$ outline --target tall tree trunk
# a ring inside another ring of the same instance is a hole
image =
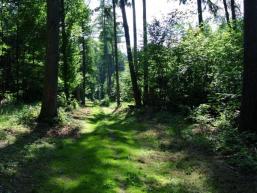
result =
[[[83,33],[82,38],[82,72],[83,76],[82,91],[82,105],[84,105],[85,107],[86,103],[85,99],[86,87],[86,67],[87,69],[86,62],[86,44],[84,34],[85,33],[84,24],[82,24],[82,29]]]
[[[223,0],[223,3],[225,12],[226,20],[229,25],[230,22],[230,18],[228,10],[227,1],[228,0]]]
[[[4,31],[3,26],[4,28],[3,21],[3,0],[1,0],[1,10],[0,14],[1,14],[0,20],[1,34],[1,41],[0,43],[4,44]],[[2,85],[0,92],[0,102],[1,104],[1,100],[4,98],[6,86],[6,81],[4,79],[4,75],[1,77],[3,82]],[[3,46],[1,47],[0,58],[0,63],[2,66],[2,73],[0,74],[3,74],[4,70],[6,67],[4,58],[3,54],[4,50],[3,51]]]
[[[107,54],[107,63],[108,61],[107,66],[107,82],[108,96],[110,99],[111,95],[111,89],[112,85],[111,78],[112,74],[111,76],[111,67],[112,63],[111,54]]]
[[[129,65],[130,72],[132,85],[134,98],[135,99],[135,103],[137,107],[140,107],[141,105],[141,94],[138,86],[136,72],[135,73],[135,68],[133,62],[133,58],[131,49],[130,38],[129,27],[128,25],[126,12],[125,5],[125,0],[121,0],[121,1],[120,5],[122,14],[124,30],[125,32],[126,45],[127,49],[127,54]]]
[[[233,29],[236,29],[236,7],[235,0],[231,0],[231,6],[232,20]]]
[[[116,12],[116,5],[115,0],[112,0],[113,6],[113,13],[114,29],[114,52],[115,58],[114,56],[115,60],[115,70],[116,74],[115,72],[116,84],[116,96],[117,106],[120,106],[120,89],[119,76],[119,72],[118,55],[118,48],[117,33],[117,29]]]
[[[203,17],[202,4],[202,0],[197,0],[198,15],[198,20],[200,28],[203,24]]]
[[[136,73],[137,75],[138,73],[138,57],[137,50],[138,52],[137,47],[137,26],[136,13],[136,9],[135,0],[132,0],[133,14],[133,27],[134,43],[134,62]]]
[[[247,131],[245,130],[257,132],[257,74],[257,43],[256,45],[257,39],[257,27],[256,23],[257,19],[257,0],[244,0],[244,18],[245,22],[244,27],[244,64],[243,85],[243,89],[241,109],[240,124],[240,129],[243,131]]]
[[[143,33],[144,49],[144,94],[143,99],[144,105],[147,105],[149,98],[149,80],[148,78],[149,74],[147,60],[147,28],[147,21],[146,4],[146,0],[143,0]]]
[[[60,13],[60,9],[59,0],[47,0],[47,52],[45,68],[45,74],[43,94],[43,98],[41,110],[39,117],[39,121],[51,121],[58,116],[57,109],[57,97],[58,77],[58,73],[59,51],[59,31]]]
[[[65,19],[66,18],[65,15],[66,15],[65,10],[65,4],[64,0],[62,0],[60,1],[61,5],[61,19],[62,37],[62,51],[63,67],[62,69],[64,85],[64,91],[66,98],[66,100],[69,100],[69,94],[68,77],[68,70],[67,53],[67,42],[68,42],[66,30]]]
[[[235,21],[236,19],[236,7],[235,0],[231,0],[231,6],[232,20]]]
[[[15,50],[16,54],[15,52],[16,62],[16,102],[19,103],[20,101],[19,90],[20,92],[20,80],[19,82],[20,76],[20,42],[21,44],[20,39],[20,27],[19,22],[17,19],[16,28],[16,35]],[[17,2],[17,16],[19,19],[20,6],[20,2]]]
[[[106,80],[107,83],[107,95],[109,96],[110,92],[109,94],[108,72],[108,48],[107,31],[107,27],[106,22],[107,24],[106,17],[106,4],[105,0],[103,0],[103,12],[102,16],[103,18],[103,32],[104,54],[104,58],[102,72],[102,96],[104,99],[106,91],[105,93],[104,86]]]

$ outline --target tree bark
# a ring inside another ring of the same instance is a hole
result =
[[[86,60],[86,44],[84,34],[85,30],[84,28],[84,24],[82,24],[82,29],[83,33],[82,38],[82,72],[83,76],[82,91],[82,105],[84,105],[85,107],[86,103],[85,99],[86,87],[86,67],[87,69]]]
[[[230,22],[230,18],[228,10],[227,1],[228,0],[223,0],[223,3],[225,12],[226,20],[229,25]]]
[[[144,105],[147,105],[149,98],[149,80],[148,75],[149,77],[149,72],[147,60],[147,41],[148,43],[147,36],[147,21],[146,4],[146,0],[143,0],[143,33],[144,49],[144,94],[143,99]]]
[[[114,29],[114,52],[115,58],[114,56],[115,62],[115,69],[116,75],[115,73],[116,83],[116,96],[117,106],[120,106],[120,89],[119,76],[119,72],[118,55],[118,48],[117,33],[117,29],[116,12],[116,5],[115,0],[112,0],[113,6],[113,13]]]
[[[242,102],[241,106],[240,125],[240,130],[245,131],[252,131],[257,132],[257,74],[257,43],[256,45],[257,39],[257,27],[256,23],[257,19],[257,0],[244,0],[244,40],[244,64],[243,85]]]
[[[232,19],[232,23],[233,29],[236,29],[236,7],[235,0],[231,0],[231,9]]]
[[[3,46],[1,46],[0,61],[1,66],[0,71],[0,72],[2,76],[1,78],[0,76],[0,81],[2,81],[2,84],[0,84],[0,103],[1,105],[1,100],[5,99],[4,98],[6,86],[6,82],[4,76],[4,72],[6,68],[4,57],[3,51],[4,53]],[[0,16],[1,33],[1,41],[0,43],[3,44],[4,44],[4,31],[3,26],[4,28],[3,21],[3,0],[1,0],[1,10],[0,14],[1,18]]]
[[[236,7],[235,0],[231,0],[231,6],[232,20],[235,21],[236,19]]]
[[[58,77],[58,73],[59,51],[59,31],[60,13],[60,9],[59,0],[47,0],[47,51],[45,69],[45,74],[43,94],[43,98],[41,110],[39,117],[39,121],[47,122],[51,122],[54,118],[58,116],[57,109],[57,97]]]
[[[19,94],[20,88],[20,58],[20,28],[19,22],[17,19],[16,28],[16,35],[15,50],[16,54],[15,52],[16,58],[16,102],[18,103],[20,102],[20,98]],[[17,17],[19,17],[20,7],[20,2],[17,2]]]
[[[198,20],[200,28],[203,24],[203,19],[202,4],[202,0],[197,0],[198,15]]]
[[[132,84],[133,92],[134,97],[136,106],[139,107],[141,106],[141,94],[138,86],[136,73],[135,72],[135,68],[133,62],[133,58],[131,49],[130,38],[129,27],[128,25],[126,12],[125,5],[125,0],[121,0],[121,4],[120,5],[122,14],[124,30],[125,32],[126,45],[127,49],[127,54],[129,66],[130,71],[131,79]]]
[[[138,61],[137,46],[137,26],[136,13],[136,9],[135,0],[132,0],[133,16],[133,27],[134,43],[134,62],[136,73],[137,75],[138,73]]]

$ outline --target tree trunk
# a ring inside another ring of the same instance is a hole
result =
[[[2,80],[0,78],[0,81],[2,81],[2,87],[0,87],[1,88],[0,93],[0,103],[1,105],[1,100],[4,98],[6,86],[6,81],[3,79],[5,79],[3,73],[4,75],[3,71],[4,72],[6,67],[4,57],[3,51],[4,53],[3,47],[2,45],[1,49],[0,58],[0,63],[2,66],[2,72],[0,72],[2,75],[2,77],[1,76]],[[0,20],[1,24],[0,22],[1,28],[1,41],[0,43],[4,44],[4,31],[3,26],[4,28],[3,19],[3,0],[1,0],[1,10],[0,14],[1,14]]]
[[[82,24],[83,35],[82,36],[82,71],[83,77],[82,92],[82,105],[84,105],[85,107],[86,103],[85,99],[86,87],[86,67],[87,69],[86,64],[86,44],[84,34],[85,30],[84,29],[84,24]]]
[[[147,21],[146,4],[146,0],[143,0],[143,30],[144,52],[144,95],[143,97],[144,105],[147,105],[149,97],[148,98],[149,92],[149,77],[148,79],[149,73],[147,59],[147,27]]]
[[[243,131],[252,131],[257,132],[257,74],[257,43],[256,45],[257,39],[257,27],[256,23],[257,19],[257,0],[245,0],[244,3],[244,16],[245,21],[244,28],[244,64],[243,85],[242,102],[241,106],[240,125],[240,129]]]
[[[19,90],[20,92],[20,81],[19,83],[20,75],[20,60],[19,62],[20,58],[20,36],[19,38],[20,32],[20,27],[19,22],[17,19],[16,28],[17,28],[16,31],[16,35],[15,50],[16,54],[15,52],[16,58],[16,102],[19,103],[20,101]],[[17,16],[19,17],[20,2],[17,2]]]
[[[236,7],[235,0],[231,0],[231,6],[232,20],[235,21],[236,19]]]
[[[114,52],[115,58],[114,56],[115,60],[115,67],[116,75],[115,73],[116,83],[116,96],[117,106],[120,106],[120,91],[119,76],[119,72],[118,55],[118,48],[117,33],[117,29],[116,12],[116,5],[115,0],[112,0],[113,6],[113,13],[114,29]]]
[[[110,99],[111,95],[111,65],[112,63],[111,58],[111,54],[107,54],[107,90],[108,96]]]
[[[61,19],[62,37],[62,51],[63,67],[62,71],[63,71],[64,91],[66,98],[66,100],[69,100],[69,95],[68,78],[68,70],[67,53],[67,42],[68,42],[66,30],[65,21],[65,5],[64,0],[62,0],[60,1],[61,5]]]
[[[102,18],[103,16],[103,32],[104,54],[104,58],[102,72],[102,92],[103,98],[105,98],[105,92],[104,88],[105,80],[107,83],[107,95],[110,96],[109,90],[108,75],[108,45],[107,34],[107,30],[106,30],[108,26],[107,25],[106,7],[105,0],[103,0],[103,13]]]
[[[137,26],[136,13],[136,9],[135,0],[132,0],[133,14],[133,27],[134,43],[134,62],[136,73],[137,75],[138,73],[138,61],[137,46]]]
[[[231,7],[232,19],[232,23],[233,29],[236,29],[236,7],[235,0],[231,0]]]
[[[58,115],[57,110],[57,97],[58,77],[58,73],[59,51],[59,29],[60,13],[60,9],[59,0],[47,0],[47,52],[45,68],[45,76],[44,83],[43,98],[41,110],[39,117],[39,121],[46,121],[44,122],[52,121]]]
[[[198,15],[199,26],[201,27],[203,24],[203,19],[202,4],[202,0],[197,0]]]
[[[227,1],[228,0],[223,0],[223,3],[225,12],[226,20],[229,25],[230,22],[230,18],[228,10]]]
[[[127,54],[129,65],[130,72],[132,85],[134,98],[135,99],[135,103],[137,107],[140,107],[141,105],[141,94],[138,86],[136,73],[135,72],[135,67],[134,67],[132,54],[130,40],[129,26],[128,25],[126,12],[125,5],[125,0],[121,0],[121,4],[120,5],[122,14],[124,30],[125,32],[126,45],[127,49]]]

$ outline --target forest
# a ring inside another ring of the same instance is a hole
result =
[[[0,193],[257,193],[257,0],[33,0],[0,0]]]

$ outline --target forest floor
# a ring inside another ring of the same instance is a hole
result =
[[[141,193],[145,192],[158,193],[257,193],[257,185],[256,178],[242,175],[224,162],[222,158],[212,153],[209,143],[203,138],[197,135],[197,127],[185,120],[183,116],[166,113],[140,112],[135,112],[124,107],[116,110],[114,106],[108,107],[99,107],[89,104],[87,108],[78,109],[70,114],[71,123],[65,125],[52,128],[46,125],[31,124],[27,126],[16,124],[12,120],[12,113],[5,115],[0,115],[0,193]]]

